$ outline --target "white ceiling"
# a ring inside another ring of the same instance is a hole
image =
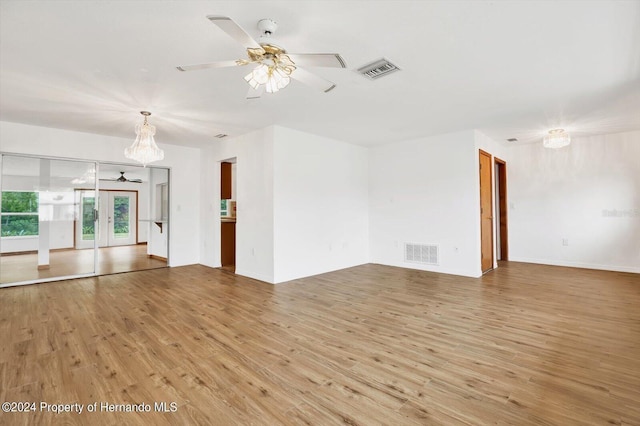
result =
[[[542,131],[562,126],[577,134],[598,134],[640,129],[640,1],[304,1],[42,1],[0,0],[0,120],[132,138],[135,123],[141,121],[139,110],[152,110],[151,123],[157,126],[156,142],[201,147],[217,143],[213,136],[221,132],[233,136],[273,124],[281,125],[362,145],[371,145],[478,127],[497,140],[516,137],[525,142],[539,140]],[[175,66],[242,58],[246,55],[242,47],[206,19],[206,15],[227,15],[257,37],[256,22],[263,17],[278,21],[277,42],[291,52],[338,52],[346,60],[348,69],[314,68],[316,73],[337,83],[337,88],[325,95],[297,82],[275,94],[266,94],[259,100],[247,101],[246,68],[216,69],[179,73]],[[372,82],[353,71],[364,64],[384,56],[403,70]]]

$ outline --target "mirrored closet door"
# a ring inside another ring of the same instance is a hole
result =
[[[86,199],[78,198],[79,191],[84,194],[95,193],[97,163],[89,161],[66,160],[2,154],[1,159],[1,176],[0,267],[0,286],[16,283],[40,282],[68,277],[91,276],[96,271],[95,233],[97,214],[92,208],[81,209]],[[81,234],[83,245],[76,248],[77,233]]]

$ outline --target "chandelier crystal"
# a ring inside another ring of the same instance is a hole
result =
[[[157,146],[155,142],[154,137],[156,130],[155,126],[149,125],[148,122],[148,117],[152,114],[147,111],[143,111],[139,112],[144,116],[144,123],[136,125],[135,131],[136,133],[136,139],[132,145],[124,150],[125,157],[131,159],[140,163],[144,166],[152,162],[158,161],[164,159],[164,151]]]
[[[543,145],[545,148],[558,149],[569,145],[571,140],[569,134],[565,133],[564,129],[555,129],[549,131],[547,135],[543,139]]]

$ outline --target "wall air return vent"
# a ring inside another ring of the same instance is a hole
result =
[[[377,60],[358,69],[357,72],[372,80],[378,79],[389,74],[401,69],[386,59],[382,58]]]
[[[437,245],[430,245],[409,243],[405,243],[405,261],[409,262],[418,263],[429,265],[439,265],[439,250]]]

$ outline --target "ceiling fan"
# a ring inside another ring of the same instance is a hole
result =
[[[277,23],[270,19],[263,19],[258,22],[258,28],[262,34],[257,41],[229,17],[219,16],[206,16],[210,21],[246,48],[248,58],[203,64],[182,66],[176,68],[181,71],[186,71],[237,66],[244,66],[250,64],[258,65],[253,71],[244,77],[251,87],[246,99],[259,98],[263,92],[273,93],[287,86],[292,78],[311,87],[327,92],[335,88],[335,84],[305,69],[307,67],[324,67],[347,68],[343,59],[338,53],[313,53],[291,54],[281,47],[275,45],[270,37],[277,29]]]
[[[119,178],[107,179],[99,179],[102,181],[112,181],[124,183],[126,182],[137,183],[142,183],[142,179],[128,179],[124,176],[125,172],[121,170]]]

